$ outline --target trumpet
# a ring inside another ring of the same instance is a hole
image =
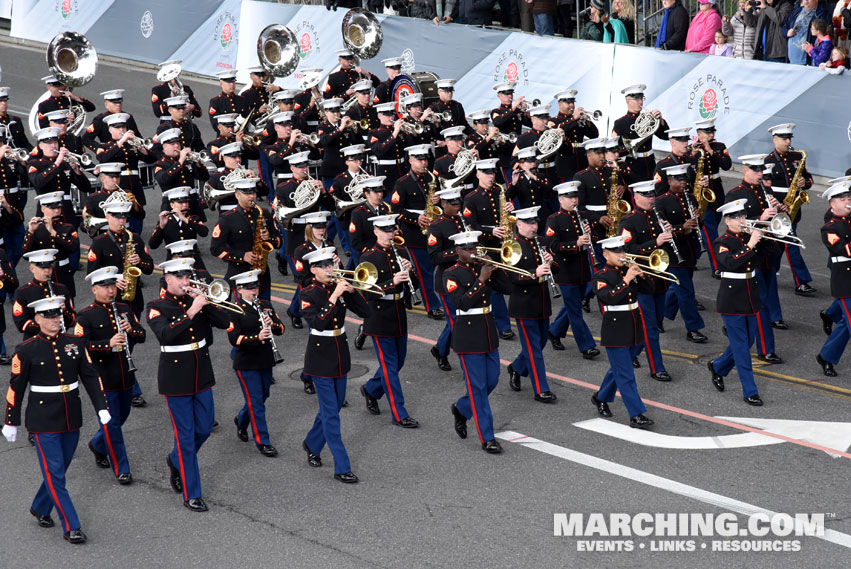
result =
[[[579,121],[584,124],[586,124],[590,121],[595,121],[599,120],[602,116],[602,110],[594,110],[590,115],[586,112],[582,112],[579,118]]]
[[[297,141],[303,142],[312,146],[318,146],[319,142],[319,135],[316,133],[312,133],[308,134],[300,133],[297,138]]]
[[[12,160],[16,160],[20,162],[25,162],[28,157],[28,153],[25,149],[21,148],[9,148],[4,155],[4,159],[5,158]]]
[[[138,149],[140,148],[144,148],[149,150],[153,148],[154,144],[153,140],[150,138],[138,138],[134,136],[128,139],[127,143],[130,147]]]
[[[532,278],[534,275],[528,271],[505,263],[498,262],[486,256],[477,254],[472,256],[472,259],[478,261],[483,264],[489,264],[495,267],[506,271],[515,273],[528,278]]]
[[[450,122],[452,119],[452,115],[450,111],[444,111],[439,113],[435,113],[424,119],[438,125],[445,122]]]
[[[498,144],[504,144],[508,143],[513,144],[517,143],[518,135],[515,131],[507,134],[500,132],[494,136],[493,140]]]
[[[86,154],[79,154],[68,151],[66,153],[66,161],[73,165],[88,166],[92,165],[92,158]]]
[[[518,109],[523,112],[527,112],[530,107],[536,107],[541,105],[541,100],[536,98],[532,100],[531,104],[525,100],[518,105]]]
[[[772,219],[764,221],[760,220],[744,220],[743,225],[746,231],[750,232],[755,230],[763,232],[763,238],[798,247],[806,248],[804,243],[800,238],[792,234],[792,221],[788,214],[782,212],[775,215]]]
[[[193,279],[189,279],[190,286],[183,287],[184,292],[192,292],[207,299],[210,302],[218,307],[235,313],[244,314],[244,310],[237,304],[227,300],[230,295],[230,285],[223,279],[216,279],[209,283]]]
[[[420,122],[414,122],[402,121],[402,131],[406,132],[410,134],[415,134],[419,135],[423,133],[425,129],[424,125]]]
[[[651,276],[679,284],[678,278],[673,274],[666,271],[669,265],[669,257],[666,251],[660,249],[656,249],[648,256],[636,255],[627,253],[621,260],[626,264],[636,265]]]
[[[333,268],[333,281],[342,280],[349,282],[355,288],[361,291],[376,294],[383,296],[384,292],[377,286],[378,272],[374,264],[367,262],[363,262],[356,266],[354,270],[345,270],[337,268]]]
[[[369,119],[363,119],[359,121],[353,120],[348,124],[346,128],[355,131],[353,132],[362,131],[368,131],[370,128]]]
[[[187,155],[187,160],[194,162],[206,162],[210,160],[209,154],[203,150],[198,152],[190,151]]]

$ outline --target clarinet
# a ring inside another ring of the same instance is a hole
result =
[[[688,194],[684,194],[685,199],[689,214],[690,218],[697,220],[698,224],[697,231],[697,235],[700,247],[700,252],[706,252],[706,245],[702,233],[700,229],[700,221],[698,215],[693,206],[690,199]]]
[[[130,352],[129,345],[129,340],[126,331],[121,330],[120,326],[122,322],[127,320],[127,318],[120,315],[119,313],[114,299],[110,301],[110,302],[117,328],[123,334],[127,348],[125,351],[122,346],[118,346],[116,351],[122,351],[125,353],[129,372],[133,372],[137,371]]]
[[[256,297],[251,303],[253,307],[258,313],[262,329],[270,329],[271,327],[267,325],[263,316],[264,313]],[[275,364],[281,364],[284,360],[283,356],[280,354],[273,336],[270,339]]]
[[[63,312],[62,316],[60,320],[60,330],[62,334],[66,333],[65,317],[64,310],[63,306]],[[54,290],[52,286],[52,282],[49,277],[47,281],[48,289],[50,297],[56,297]]]
[[[675,239],[671,238],[673,239],[669,242],[674,253],[677,259],[678,263],[683,263],[684,261],[683,257],[682,257],[676,244]],[[658,209],[654,202],[653,209],[654,213],[656,214],[657,220],[663,232],[667,230],[663,219]]]
[[[412,305],[418,305],[422,304],[422,299],[419,290],[415,290],[409,273],[407,277],[407,286],[410,292],[411,296],[411,301]],[[394,243],[391,240],[391,247],[394,253],[395,259],[401,270],[403,270],[402,260]]]
[[[588,251],[592,262],[594,266],[599,264],[596,254],[594,250],[591,232],[587,220],[583,219],[578,211],[574,210],[583,236],[588,236],[590,242],[587,246]]]
[[[561,297],[560,287],[558,285],[555,281],[552,273],[549,273],[544,276],[549,289],[550,294],[552,298],[557,298]],[[537,235],[535,235],[534,242],[543,263],[544,261],[544,250],[540,243]],[[551,267],[550,263],[546,264]]]

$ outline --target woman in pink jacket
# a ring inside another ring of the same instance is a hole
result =
[[[685,52],[709,53],[709,49],[715,42],[715,32],[722,26],[722,19],[715,5],[715,0],[699,0],[699,10],[690,24],[686,40]]]

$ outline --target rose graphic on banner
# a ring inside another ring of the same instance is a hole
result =
[[[236,42],[238,35],[238,26],[235,18],[231,13],[226,11],[219,16],[216,23],[215,33],[214,37],[217,39],[222,51],[228,51]]]
[[[296,38],[298,38],[299,54],[300,59],[304,60],[310,57],[314,54],[319,54],[321,51],[320,40],[316,27],[309,21],[305,20],[300,22],[297,26],[291,28]]]
[[[518,83],[518,85],[526,86],[529,84],[528,77],[528,70],[525,63],[523,53],[515,49],[509,49],[501,54],[493,76],[494,83],[508,81]]]
[[[76,0],[58,0],[56,7],[57,11],[59,12],[63,19],[69,19],[73,14],[78,9]]]
[[[709,88],[704,93],[699,105],[699,114],[704,119],[710,119],[715,117],[717,110],[717,103],[718,105],[717,95],[714,89]]]
[[[232,30],[230,24],[226,23],[222,29],[220,41],[223,49],[228,49],[232,41]]]
[[[306,58],[312,50],[311,39],[309,33],[304,33],[301,37],[299,55],[301,59]]]

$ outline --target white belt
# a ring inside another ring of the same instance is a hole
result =
[[[420,210],[408,209],[405,211],[419,215],[423,215],[424,214],[424,210]]]
[[[586,205],[585,208],[589,211],[606,211],[607,209],[607,205]]]
[[[310,334],[313,335],[331,337],[339,336],[345,333],[345,327],[340,327],[342,328],[327,330],[318,330],[314,328],[310,328]]]
[[[389,294],[379,297],[379,300],[386,301],[393,301],[401,299],[401,295],[397,293],[393,293],[395,294]]]
[[[721,278],[734,279],[744,280],[753,278],[755,275],[755,271],[750,271],[745,273],[731,272],[721,272]]]
[[[293,175],[292,173],[280,173],[276,175],[277,179],[290,179],[294,176]]]
[[[639,307],[638,303],[632,303],[625,305],[605,305],[605,312],[614,311],[630,311],[634,310]]]
[[[161,352],[180,352],[193,351],[202,348],[206,346],[206,339],[203,339],[199,342],[191,343],[191,344],[171,346],[161,346]]]
[[[721,177],[721,176],[720,172],[719,172],[709,176],[710,179],[720,179]]]
[[[70,263],[70,259],[66,258],[58,261],[58,266],[62,266],[67,265]]]
[[[238,207],[238,204],[234,204],[228,205],[219,204],[219,211],[222,212],[229,211]]]
[[[830,261],[834,263],[849,262],[851,262],[851,257],[840,256],[836,256],[834,257],[830,257]]]
[[[71,200],[72,197],[70,193],[68,194],[64,194],[63,196],[64,200]]]
[[[390,160],[386,159],[384,160],[376,160],[375,163],[379,165],[397,165],[399,162],[395,159]]]
[[[6,193],[11,193],[9,194],[18,193],[19,189],[19,186],[15,186],[17,187],[12,187],[4,189],[3,191]]]
[[[542,162],[544,163],[540,163],[536,166],[539,168],[549,168],[555,166],[555,162]]]
[[[456,310],[456,315],[459,316],[474,315],[487,314],[491,312],[491,307],[480,307],[478,308],[474,308],[467,310]]]
[[[306,124],[312,126],[317,126],[319,125],[319,121],[306,121]]]
[[[135,175],[138,176],[140,172],[138,171],[140,170],[133,170],[127,169],[129,170],[124,170],[120,173],[124,176],[131,176]]]
[[[781,193],[788,193],[789,189],[788,187],[783,187],[773,186],[769,189],[774,192]]]
[[[635,157],[640,158],[645,158],[650,156],[654,154],[652,150],[651,151],[643,152],[636,152],[634,153]]]
[[[308,222],[307,221],[301,218],[294,218],[289,222],[292,224],[305,224]]]
[[[30,391],[40,393],[63,393],[68,392],[74,390],[78,388],[79,382],[75,381],[75,382],[68,384],[50,386],[30,385]]]

